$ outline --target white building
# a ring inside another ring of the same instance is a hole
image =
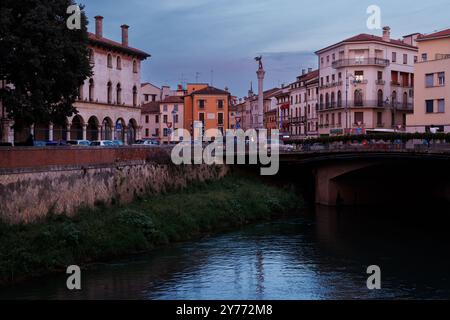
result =
[[[390,27],[384,27],[382,37],[366,34],[360,34],[327,47],[316,52],[319,59],[319,135],[331,135],[342,134],[346,132],[362,133],[368,129],[374,129],[378,128],[404,130],[406,123],[406,114],[412,112],[413,108],[414,63],[417,59],[418,50],[415,44],[416,34],[406,36],[401,40],[390,39]]]

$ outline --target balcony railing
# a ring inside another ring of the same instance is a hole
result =
[[[376,80],[376,85],[385,85],[385,80],[384,80],[378,79],[380,80]]]
[[[399,110],[413,110],[413,103],[407,102],[409,103],[399,102],[390,102],[386,103],[385,101],[377,100],[350,100],[346,103],[349,108],[395,108]],[[346,107],[345,99],[343,102],[337,103],[319,104],[319,112],[324,111],[336,109],[341,109]]]
[[[370,65],[386,67],[390,65],[390,61],[386,59],[376,58],[364,58],[362,59],[343,59],[335,61],[332,63],[332,67],[336,69],[339,68],[347,67],[352,66],[372,66]]]

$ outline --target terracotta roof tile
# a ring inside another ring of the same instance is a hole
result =
[[[215,87],[208,86],[208,87],[192,92],[192,94],[211,95],[228,95],[231,94],[227,91],[215,88]]]
[[[103,37],[101,38],[97,37],[95,34],[88,32],[88,35],[89,41],[95,45],[105,46],[111,48],[133,55],[135,55],[144,60],[145,59],[151,56],[151,55],[145,52],[131,47],[125,46],[124,45],[120,43]]]
[[[148,103],[143,105],[142,108],[141,113],[144,114],[148,114],[159,113],[160,111],[160,102],[153,101],[153,102]]]
[[[420,41],[432,39],[446,37],[450,37],[450,28],[448,29],[447,29],[432,33],[431,34],[421,35],[417,38],[417,41]]]
[[[161,103],[163,104],[164,103],[180,103],[180,104],[184,103],[184,101],[183,97],[179,96],[168,96],[170,97],[166,97]]]

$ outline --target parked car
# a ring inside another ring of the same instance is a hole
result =
[[[92,141],[90,145],[90,146],[103,147],[113,147],[115,146],[113,142],[109,140],[100,140],[98,141]]]
[[[159,142],[155,140],[147,139],[149,140],[138,140],[132,145],[137,146],[158,146],[159,144]]]
[[[324,145],[320,143],[314,143],[309,149],[309,150],[314,151],[321,151],[326,149]]]
[[[294,151],[294,146],[289,144],[285,144],[284,141],[276,140],[272,141],[271,139],[268,139],[266,144],[263,145],[263,148],[267,149],[270,153],[272,147],[274,146],[278,146],[279,151],[282,152],[289,152]]]
[[[114,145],[115,146],[124,146],[124,142],[120,140],[114,140],[112,141]]]
[[[73,146],[90,146],[91,142],[87,140],[70,140],[66,142],[68,143],[66,144]]]

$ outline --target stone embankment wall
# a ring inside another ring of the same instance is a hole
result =
[[[187,187],[190,183],[209,181],[220,179],[226,175],[228,170],[227,166],[217,166],[197,165],[175,166],[170,162],[170,150],[161,148],[79,149],[65,149],[65,155],[61,149],[17,150],[21,156],[18,162],[6,162],[2,154],[6,150],[0,150],[0,219],[8,223],[29,223],[45,217],[50,213],[74,215],[79,208],[90,208],[100,204],[113,205],[129,203],[137,197]],[[10,153],[9,160],[18,156]],[[32,164],[24,167],[23,163]]]

